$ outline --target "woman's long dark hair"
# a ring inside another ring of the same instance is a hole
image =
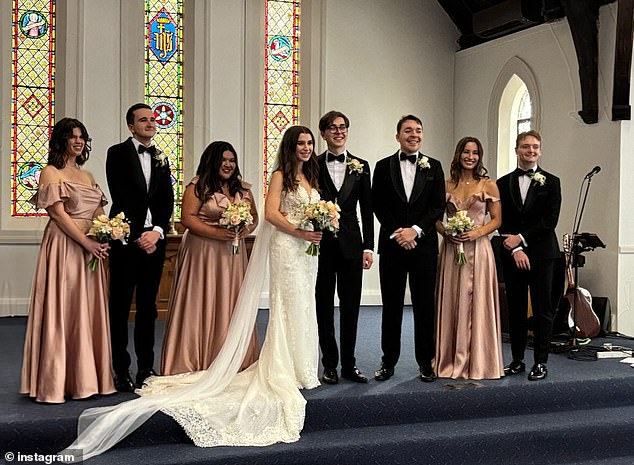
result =
[[[231,176],[227,181],[227,185],[230,196],[234,197],[239,192],[244,190],[242,186],[237,154],[234,148],[229,142],[221,141],[215,141],[207,146],[202,155],[196,173],[199,178],[195,188],[196,195],[204,204],[214,193],[222,191],[223,182],[219,175],[219,172],[223,162],[223,155],[225,151],[231,152],[235,157],[235,169]]]
[[[473,171],[473,176],[476,181],[484,178],[488,178],[488,171],[484,166],[482,161],[484,156],[484,151],[481,142],[475,137],[468,136],[459,140],[456,146],[455,152],[450,167],[450,176],[452,181],[457,187],[462,171],[462,167],[460,159],[463,151],[468,143],[472,142],[476,144],[478,149],[479,155],[478,161]]]
[[[91,149],[91,140],[85,126],[79,120],[65,117],[56,123],[53,128],[49,142],[48,164],[54,166],[58,169],[63,169],[66,165],[67,160],[68,140],[72,137],[74,128],[79,128],[83,139],[85,143],[84,148],[80,156],[76,157],[76,161],[77,165],[81,166],[88,160]]]
[[[293,191],[297,189],[298,183],[296,179],[296,174],[298,162],[297,157],[297,146],[300,134],[309,134],[313,142],[313,152],[310,159],[302,164],[302,171],[308,182],[312,188],[318,189],[319,168],[316,156],[314,151],[315,143],[315,139],[313,134],[310,129],[304,126],[291,126],[285,131],[277,154],[278,160],[278,168],[281,172],[283,177],[283,190],[288,191]]]

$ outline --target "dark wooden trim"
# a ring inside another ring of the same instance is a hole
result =
[[[598,27],[599,5],[593,0],[562,0],[568,21],[576,51],[578,63],[582,102],[582,108],[578,113],[585,123],[589,124],[598,123]]]
[[[634,0],[618,0],[617,26],[616,31],[613,85],[612,114],[612,121],[631,120],[631,108],[629,100],[630,92],[630,77],[632,57],[634,14]]]

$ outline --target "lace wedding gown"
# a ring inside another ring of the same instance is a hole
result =
[[[79,435],[76,441],[62,453],[85,459],[101,453],[113,446],[159,410],[171,415],[183,428],[196,445],[206,447],[225,445],[240,446],[262,446],[280,442],[297,442],[304,422],[306,401],[298,390],[318,387],[318,339],[313,288],[316,277],[317,259],[306,254],[307,242],[279,231],[265,222],[257,238],[223,349],[207,371],[170,376],[150,378],[148,386],[139,391],[142,397],[115,406],[85,410],[79,418]],[[242,372],[238,372],[251,338],[262,282],[265,275],[267,254],[269,258],[270,308],[268,327],[259,360]],[[305,203],[319,201],[317,190],[308,192],[300,185],[297,190],[281,194],[281,209],[289,222],[299,226]]]

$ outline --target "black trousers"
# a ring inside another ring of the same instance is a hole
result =
[[[155,251],[151,254],[147,254],[134,243],[124,245],[118,242],[113,243],[110,253],[110,286],[109,309],[113,367],[115,374],[126,374],[131,364],[131,358],[127,349],[128,341],[128,320],[133,294],[136,290],[136,313],[134,331],[134,341],[138,370],[147,370],[153,368],[154,360],[155,322],[157,315],[156,299],[159,288],[165,255],[166,240],[159,240]]]
[[[321,246],[316,286],[316,307],[320,347],[322,352],[322,363],[325,369],[336,369],[339,361],[339,352],[336,339],[334,319],[334,295],[336,287],[339,298],[340,324],[340,342],[341,364],[343,371],[350,371],[356,366],[355,351],[362,284],[363,267],[362,258],[354,259],[345,259],[337,242]]]
[[[415,251],[404,251],[384,253],[380,255],[379,266],[379,275],[383,306],[382,311],[381,344],[383,353],[382,362],[388,367],[394,367],[398,361],[400,355],[402,322],[406,282],[408,277],[413,309],[415,354],[416,360],[419,366],[430,364],[434,356],[435,348],[434,340],[435,300],[435,287],[437,267],[437,254],[422,254]]]
[[[547,363],[548,355],[552,334],[554,315],[556,304],[552,291],[554,271],[556,259],[540,260],[534,260],[530,262],[531,267],[530,271],[523,271],[518,269],[511,254],[504,253],[502,261],[509,314],[509,333],[511,341],[512,356],[514,360],[523,360],[527,342],[528,320],[528,294],[530,289],[531,306],[534,319],[534,363]]]

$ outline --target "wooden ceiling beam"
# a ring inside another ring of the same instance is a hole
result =
[[[598,29],[599,3],[594,0],[562,0],[575,47],[578,63],[582,102],[582,108],[578,113],[585,123],[589,124],[598,123]]]
[[[631,119],[631,108],[629,99],[630,95],[630,81],[632,56],[634,15],[634,0],[618,0],[618,9],[615,48],[615,54],[613,84],[612,119],[614,121]]]

